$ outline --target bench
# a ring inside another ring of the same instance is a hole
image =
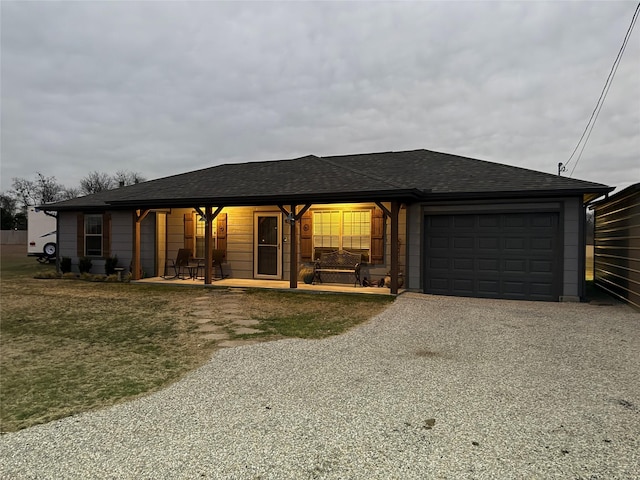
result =
[[[314,270],[314,281],[322,282],[321,273],[350,273],[354,275],[354,287],[361,283],[360,278],[361,254],[355,254],[345,251],[338,250],[321,254],[320,259],[315,261]]]

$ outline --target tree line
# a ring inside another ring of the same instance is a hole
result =
[[[107,173],[95,171],[91,172],[81,179],[78,187],[67,187],[59,183],[54,176],[47,176],[37,171],[34,180],[17,177],[12,178],[12,188],[5,192],[0,192],[0,205],[1,229],[5,230],[12,229],[26,229],[26,216],[28,207],[66,200],[115,188],[142,182],[146,180],[140,173],[124,170],[120,170],[112,175]]]

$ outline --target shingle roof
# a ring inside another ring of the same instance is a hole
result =
[[[159,207],[205,205],[252,205],[297,202],[363,201],[400,199],[417,200],[430,198],[487,196],[502,197],[560,194],[603,194],[612,189],[604,185],[491,162],[425,150],[321,157],[311,155],[295,159],[221,165],[141,183],[50,205],[55,210],[68,210],[82,208],[118,207],[125,208],[148,206]]]

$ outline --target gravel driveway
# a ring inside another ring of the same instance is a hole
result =
[[[208,364],[162,392],[116,407],[72,417],[0,437],[1,478],[102,478],[339,479],[484,478],[640,479],[640,314],[625,306],[516,302],[404,294],[386,311],[367,324],[341,336],[323,340],[287,340],[219,351]]]

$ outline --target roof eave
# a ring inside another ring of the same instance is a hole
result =
[[[596,207],[602,204],[640,191],[640,183],[635,183],[616,193],[610,196],[609,197],[608,193],[615,189],[613,188],[608,192],[606,192],[607,196],[605,198],[599,199],[600,196],[596,197],[589,201],[590,207]]]
[[[418,189],[395,189],[382,191],[313,193],[298,194],[231,197],[192,197],[180,199],[139,199],[115,200],[107,201],[102,205],[94,205],[58,206],[52,205],[46,208],[55,211],[103,211],[107,209],[115,209],[119,210],[145,208],[190,208],[196,206],[210,205],[231,207],[236,206],[262,206],[266,205],[289,204],[328,203],[386,201],[417,201],[425,198],[429,193]]]
[[[597,198],[612,191],[615,187],[604,187],[599,187],[576,189],[558,189],[536,190],[502,191],[461,192],[454,192],[432,193],[428,195],[428,200],[468,200],[497,198],[504,199],[517,199],[526,198],[553,197],[592,196],[592,198]]]

